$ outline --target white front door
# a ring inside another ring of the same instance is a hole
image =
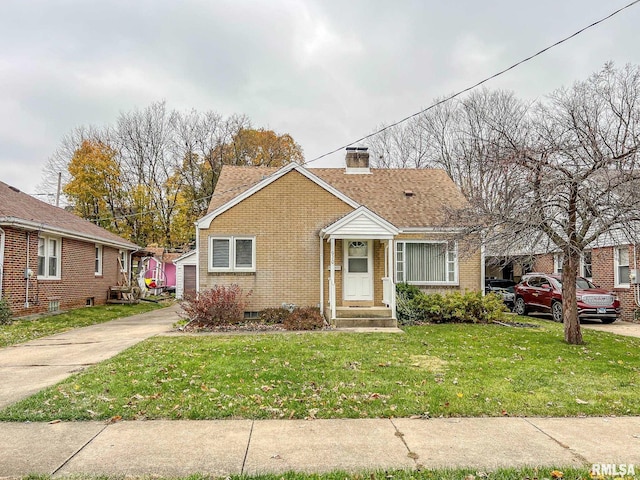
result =
[[[372,242],[369,240],[344,240],[344,268],[343,266],[344,298],[345,301],[373,301],[373,261]]]

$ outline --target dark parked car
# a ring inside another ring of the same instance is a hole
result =
[[[515,298],[514,287],[517,283],[511,280],[501,279],[490,279],[486,278],[485,281],[485,293],[495,293],[502,296],[504,302],[507,307],[513,308]]]
[[[515,286],[515,297],[514,312],[520,315],[535,311],[550,313],[556,322],[562,322],[562,277],[558,275],[552,275],[541,273],[529,273],[523,277],[520,283]],[[599,288],[583,277],[578,277],[576,287],[578,319],[599,319],[604,323],[612,323],[619,317],[621,310],[619,301],[614,294],[604,289]]]

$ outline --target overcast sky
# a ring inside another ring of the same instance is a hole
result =
[[[428,106],[434,98],[460,90],[526,57],[631,2],[627,0],[482,0],[253,0],[163,1],[127,0],[1,0],[0,11],[0,180],[34,194],[46,161],[57,148],[64,134],[81,125],[103,125],[113,123],[119,113],[143,108],[156,101],[165,100],[169,109],[215,111],[223,115],[246,114],[256,126],[290,134],[303,148],[307,161],[372,132],[380,124],[393,122]],[[619,66],[640,63],[640,3],[564,44],[488,83],[488,88],[513,90],[520,98],[533,99],[587,77],[611,60]],[[319,166],[337,166],[343,159],[342,152],[313,164]]]

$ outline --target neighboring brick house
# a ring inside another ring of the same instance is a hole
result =
[[[336,325],[395,325],[395,283],[405,281],[435,292],[478,290],[482,288],[482,261],[480,249],[455,240],[460,231],[446,224],[447,208],[465,205],[466,201],[451,179],[440,169],[369,169],[367,149],[347,149],[346,168],[327,168],[309,169],[295,163],[281,168],[224,166],[206,216],[197,222],[197,284],[200,292],[217,284],[237,284],[251,294],[248,298],[248,313],[285,304],[319,307],[326,318]]]
[[[129,278],[131,253],[140,247],[71,213],[36,199],[0,181],[0,296],[7,299],[15,316],[51,311],[64,310],[80,306],[106,303],[109,286],[122,285]]]
[[[640,321],[636,312],[640,309],[637,302],[640,298],[640,286],[634,283],[630,276],[630,272],[634,273],[639,268],[637,258],[640,253],[640,248],[622,240],[616,241],[611,240],[601,242],[599,247],[595,247],[585,252],[580,262],[579,275],[587,278],[600,287],[614,292],[618,297],[622,306],[622,312],[621,319],[627,321]],[[534,271],[549,273],[562,273],[562,255],[557,253],[550,253],[535,257],[532,267]]]

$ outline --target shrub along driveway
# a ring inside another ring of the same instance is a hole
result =
[[[0,407],[4,407],[56,383],[89,366],[105,360],[133,345],[147,338],[170,330],[173,323],[178,320],[177,306],[170,307],[82,328],[71,330],[63,333],[0,349]]]

